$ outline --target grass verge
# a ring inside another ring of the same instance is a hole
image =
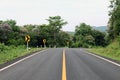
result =
[[[114,41],[114,42],[109,45],[110,46],[104,47],[98,47],[90,49],[88,49],[88,51],[102,56],[113,59],[113,60],[120,61],[120,46],[118,42],[116,41]]]
[[[31,53],[36,51],[43,50],[40,48],[32,48],[28,51],[27,51],[25,46],[17,46],[19,47],[12,46],[8,46],[10,47],[3,45],[2,46],[0,45],[2,48],[0,48],[0,64],[3,64],[9,61],[13,60],[17,58]]]

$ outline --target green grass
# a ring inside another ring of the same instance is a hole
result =
[[[9,47],[4,45],[0,45],[0,64],[2,64],[17,58],[23,56],[32,52],[38,51],[39,50],[43,50],[39,48],[32,48],[28,51],[27,51],[25,46],[19,46],[17,47],[13,46],[9,46]]]
[[[104,48],[102,47],[98,47],[90,49],[87,50],[91,52],[97,54],[98,54],[102,56],[110,58],[114,60],[120,61],[120,46],[118,42],[116,41],[115,41],[108,46]]]

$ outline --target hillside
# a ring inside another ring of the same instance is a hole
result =
[[[107,28],[107,26],[93,26],[93,29],[98,30],[104,32],[106,32]]]
[[[71,34],[69,35],[74,36],[75,32],[70,31],[66,31],[66,33]]]
[[[102,32],[106,32],[107,30],[107,26],[93,26],[92,28],[96,30],[98,30]],[[76,32],[68,31],[64,31],[67,33],[73,36],[75,33]]]

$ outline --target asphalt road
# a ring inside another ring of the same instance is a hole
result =
[[[55,48],[53,49],[49,49],[43,52],[38,52],[38,54],[31,57],[8,68],[2,71],[0,71],[0,80],[62,80],[62,76],[63,72],[62,67],[63,69],[63,52],[65,53],[66,67],[66,79],[69,80],[120,80],[120,67],[115,65],[111,63],[101,59],[89,54],[82,49],[72,49],[66,48],[64,52],[63,50],[65,49],[59,48]]]

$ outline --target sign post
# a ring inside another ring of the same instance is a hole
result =
[[[28,50],[28,41],[27,43],[27,52]]]
[[[25,36],[25,40],[27,43],[27,52],[28,50],[30,40],[30,36],[28,35]]]
[[[45,49],[46,45],[46,39],[43,39],[44,47]]]
[[[69,49],[69,42],[67,40],[67,45]]]

